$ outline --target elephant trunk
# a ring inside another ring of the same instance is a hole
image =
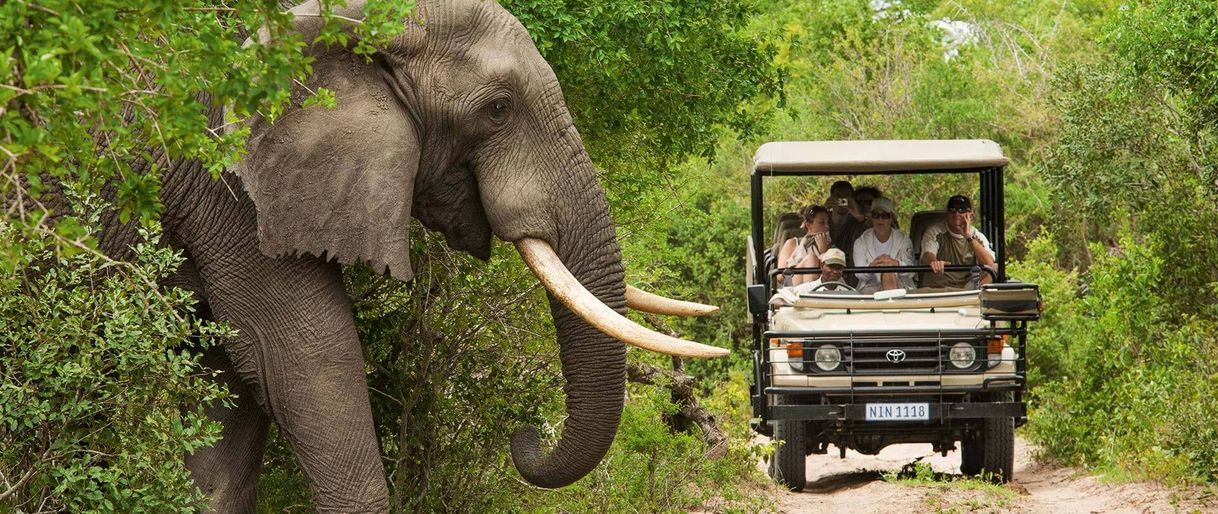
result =
[[[557,488],[571,484],[591,472],[609,450],[617,431],[624,403],[625,383],[626,347],[620,340],[602,332],[575,313],[551,289],[549,300],[559,346],[568,415],[556,446],[547,454],[542,448],[537,430],[531,426],[524,426],[511,437],[511,452],[514,464],[522,476],[531,483],[540,487]],[[599,189],[594,189],[567,224],[557,212],[561,228],[554,241],[558,257],[578,282],[607,307],[622,315],[626,312],[625,287],[621,257],[614,230],[609,221],[607,202]],[[586,172],[594,173],[588,163]]]

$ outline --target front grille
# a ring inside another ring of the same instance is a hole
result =
[[[840,349],[844,367],[837,371],[857,375],[969,373],[980,371],[986,364],[987,348],[983,340],[964,338],[932,337],[904,337],[899,340],[864,338],[856,337],[852,338],[832,339],[821,338],[805,342],[805,355],[811,356],[817,347],[826,344],[832,344]],[[960,369],[949,363],[951,346],[961,342],[968,343],[975,350],[975,363],[968,368]],[[812,365],[804,369],[819,371]]]

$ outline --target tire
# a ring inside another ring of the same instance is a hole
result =
[[[962,474],[968,476],[976,476],[981,472],[983,465],[984,448],[982,434],[978,432],[972,432],[965,435],[961,442],[961,446],[960,450],[961,460],[960,469]]]
[[[777,482],[785,486],[792,491],[800,491],[806,486],[806,421],[774,421],[774,440],[779,444],[771,461],[770,470],[770,476]],[[775,398],[775,405],[792,405],[796,403],[793,398],[777,394]]]
[[[986,418],[984,423],[983,436],[983,453],[981,459],[983,471],[987,473],[995,483],[1004,483],[1010,481],[1013,475],[1014,463],[1014,417],[1004,418]],[[1014,401],[1011,392],[996,394],[993,401],[1007,402]]]

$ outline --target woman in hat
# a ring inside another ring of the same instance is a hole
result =
[[[881,197],[874,200],[868,213],[872,228],[866,229],[854,243],[852,255],[855,267],[874,266],[914,266],[915,262],[912,243],[909,237],[902,231],[894,227],[896,215],[894,202],[890,199]],[[859,291],[865,293],[899,288],[912,289],[914,285],[914,272],[862,273],[857,274]]]
[[[824,206],[814,205],[804,209],[801,214],[806,235],[802,237],[787,239],[779,253],[778,268],[820,268],[819,256],[830,248],[832,244],[830,236],[829,222],[830,212]],[[792,283],[785,283],[784,276],[779,274],[780,284],[788,287],[816,279],[818,274],[796,275],[785,277]]]

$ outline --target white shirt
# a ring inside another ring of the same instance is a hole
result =
[[[939,222],[931,225],[927,228],[923,235],[921,243],[921,252],[919,255],[929,252],[937,254],[939,249],[938,236],[946,231],[953,237],[957,239],[964,239],[964,236],[949,231],[944,222]],[[990,243],[983,233],[975,228],[970,226],[971,235],[979,237],[982,244],[993,260],[994,254]]]
[[[874,227],[863,232],[855,242],[852,253],[855,267],[867,267],[877,256],[886,254],[898,260],[902,265],[913,266],[916,262],[913,253],[912,243],[909,237],[899,229],[893,228],[887,242],[881,244],[874,233]],[[879,289],[881,285],[880,275],[876,273],[859,273],[855,275],[858,280],[857,288],[861,291],[865,289]],[[914,272],[904,272],[898,274],[898,286],[907,289],[914,289]]]

